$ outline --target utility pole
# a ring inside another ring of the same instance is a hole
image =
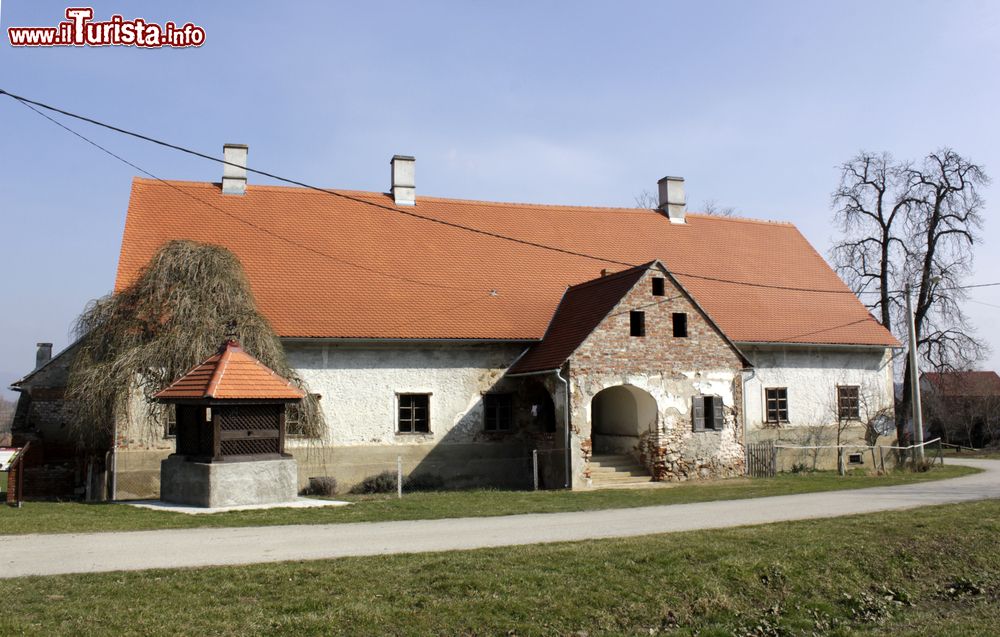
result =
[[[924,437],[917,351],[917,340],[915,330],[915,320],[911,302],[911,286],[908,282],[905,287],[906,301],[907,322],[909,341],[909,360],[911,375],[909,380],[911,387],[912,420],[914,435],[914,444],[919,445],[915,449],[914,458],[922,461],[924,457],[923,441]]]

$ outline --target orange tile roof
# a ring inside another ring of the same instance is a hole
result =
[[[565,362],[643,276],[651,264],[640,266],[572,286],[565,293],[542,340],[534,344],[508,370],[508,374],[529,373],[557,369]]]
[[[201,399],[250,399],[297,400],[305,397],[304,393],[242,349],[236,341],[230,340],[215,354],[196,366],[169,386],[154,396],[162,401]]]
[[[183,238],[227,246],[242,260],[260,308],[281,337],[539,340],[542,336],[568,284],[591,280],[606,268],[614,271],[660,259],[732,341],[851,344],[897,346],[895,338],[881,327],[792,224],[688,214],[686,225],[674,224],[653,210],[494,203],[418,196],[416,207],[397,208],[388,194],[337,190],[351,199],[297,187],[249,186],[244,196],[222,195],[218,183],[162,182],[138,178],[134,179],[118,268],[116,291],[128,286],[164,241]],[[567,251],[558,252],[444,225],[457,224]],[[414,218],[405,213],[416,213],[444,223]]]

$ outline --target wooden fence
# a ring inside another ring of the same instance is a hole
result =
[[[746,460],[747,474],[752,477],[774,477],[776,474],[776,455],[777,451],[773,441],[764,441],[762,442],[748,444],[746,447]]]

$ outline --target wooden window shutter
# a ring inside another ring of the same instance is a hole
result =
[[[716,430],[722,430],[724,425],[723,402],[721,397],[714,397],[712,401],[713,409],[713,428]]]
[[[695,396],[692,398],[693,404],[692,412],[693,416],[693,427],[694,431],[702,431],[705,427],[705,411],[704,406],[705,400],[703,396]]]

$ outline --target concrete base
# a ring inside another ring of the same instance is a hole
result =
[[[165,502],[213,508],[288,502],[297,498],[297,467],[294,458],[266,460],[206,463],[190,462],[180,456],[172,455],[161,462],[161,500]]]

